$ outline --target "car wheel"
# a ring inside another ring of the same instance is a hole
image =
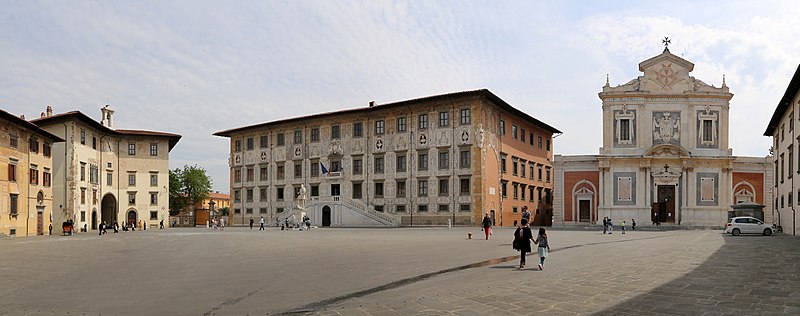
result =
[[[740,229],[736,228],[735,227],[732,231],[732,235],[737,236],[739,236],[741,232]]]
[[[772,230],[768,228],[766,228],[765,230],[764,228],[763,235],[766,236],[770,236],[772,234]]]

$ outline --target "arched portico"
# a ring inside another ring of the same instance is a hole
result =
[[[104,195],[101,203],[101,215],[100,222],[104,221],[111,226],[117,219],[117,201],[113,194],[109,193]]]

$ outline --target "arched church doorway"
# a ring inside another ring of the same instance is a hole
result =
[[[137,212],[133,209],[132,209],[128,211],[127,218],[128,224],[135,227],[137,220]]]
[[[322,210],[322,225],[323,227],[327,227],[331,225],[331,208],[327,205],[325,205]]]
[[[101,216],[100,221],[106,221],[107,224],[112,225],[117,219],[117,205],[116,198],[110,193],[103,196],[101,203]],[[95,221],[93,220],[93,228],[94,230]]]

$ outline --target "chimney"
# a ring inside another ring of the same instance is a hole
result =
[[[40,118],[45,118],[45,112],[40,112]]]
[[[19,116],[21,120],[22,119],[25,120],[25,115],[24,114]]]
[[[46,117],[51,117],[52,115],[52,108],[49,104],[46,108]]]
[[[105,106],[101,108],[102,117],[101,122],[102,125],[109,128],[114,128],[113,119],[114,110],[111,109],[109,105],[105,105]]]
[[[373,107],[377,104],[376,103],[374,100],[369,102],[369,107]]]

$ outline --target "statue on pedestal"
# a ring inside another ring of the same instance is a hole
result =
[[[296,207],[301,210],[305,210],[306,200],[307,198],[305,185],[301,184],[297,198],[297,205]]]

